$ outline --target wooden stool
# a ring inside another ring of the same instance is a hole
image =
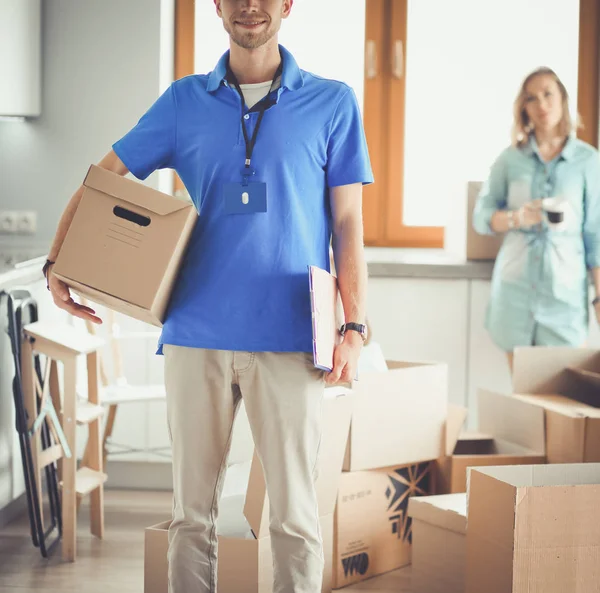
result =
[[[164,401],[166,396],[164,383],[135,385],[129,383],[124,372],[120,344],[123,339],[146,339],[151,337],[158,339],[160,332],[154,331],[122,332],[113,311],[107,308],[104,313],[106,332],[102,335],[110,349],[112,368],[112,374],[109,378],[101,353],[99,353],[100,392],[102,404],[108,408],[107,420],[104,428],[103,443],[103,467],[107,468],[107,457],[110,445],[113,453],[134,453],[142,451],[149,452],[158,456],[170,458],[170,447],[158,447],[141,450],[112,442],[111,440],[118,408],[121,404]],[[97,335],[97,326],[87,320],[85,324],[88,332],[93,335]],[[85,466],[89,451],[89,445],[85,450],[83,461]],[[81,304],[95,307],[82,297]]]
[[[99,401],[98,382],[98,351],[103,345],[103,340],[65,324],[37,322],[24,327],[24,341],[22,351],[23,392],[32,434],[32,451],[39,490],[41,487],[41,470],[50,463],[58,461],[62,492],[62,556],[65,561],[74,561],[76,556],[77,500],[90,493],[91,521],[91,533],[101,539],[104,533],[103,485],[107,477],[103,472],[101,426],[104,410]],[[53,448],[52,453],[42,455],[39,429],[34,431],[34,423],[38,415],[47,405],[48,392],[68,443],[64,446]],[[78,404],[76,390],[77,359],[81,355],[86,355],[89,398],[87,402]],[[77,469],[76,424],[89,426],[88,453],[85,465]],[[45,371],[40,383],[34,367],[34,354],[40,354],[46,357]],[[63,366],[62,397],[58,369],[59,361]]]

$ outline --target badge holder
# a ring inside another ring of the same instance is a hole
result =
[[[266,183],[250,180],[256,173],[254,169],[249,167],[242,168],[242,182],[236,183],[225,183],[223,187],[223,196],[225,204],[225,209],[228,214],[244,214],[263,213],[267,212],[267,198]]]

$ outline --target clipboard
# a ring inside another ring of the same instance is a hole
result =
[[[314,366],[320,370],[329,371],[333,370],[333,361],[334,349],[343,339],[338,329],[344,324],[344,313],[336,277],[328,272],[315,266],[309,266],[309,283],[311,304],[313,342],[313,356]]]

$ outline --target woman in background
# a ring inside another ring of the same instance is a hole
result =
[[[474,228],[481,234],[505,233],[505,238],[494,268],[491,297],[486,318],[486,327],[495,343],[507,353],[511,371],[514,349],[519,346],[583,346],[588,335],[588,269],[592,271],[596,297],[593,302],[598,319],[600,315],[600,163],[597,149],[575,138],[575,127],[571,119],[566,88],[555,73],[546,67],[532,72],[524,81],[514,106],[513,144],[502,152],[492,167],[489,178],[482,189],[474,213]],[[564,221],[558,230],[549,224],[543,209],[549,198],[559,199],[564,208]]]

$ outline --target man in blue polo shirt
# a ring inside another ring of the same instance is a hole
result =
[[[366,268],[364,260],[362,226],[362,185],[373,181],[359,109],[353,91],[343,83],[323,79],[300,69],[291,54],[277,42],[281,20],[289,16],[294,0],[215,0],[217,12],[230,36],[230,48],[210,74],[187,77],[172,84],[129,133],[117,142],[99,165],[122,175],[130,172],[141,180],[159,168],[172,168],[179,174],[201,214],[172,296],[158,350],[164,354],[169,427],[173,449],[174,517],[169,532],[169,580],[171,593],[216,592],[217,540],[215,526],[234,418],[243,397],[257,450],[263,466],[271,508],[271,530],[276,593],[320,592],[324,562],[314,481],[321,431],[321,408],[325,383],[353,380],[365,333]],[[309,264],[329,269],[329,248],[331,237],[346,321],[343,343],[336,349],[333,371],[326,376],[312,362],[312,328],[307,273]],[[77,316],[100,322],[94,311],[72,301],[67,288],[50,272],[82,193],[79,189],[63,214],[45,271],[56,304]]]

